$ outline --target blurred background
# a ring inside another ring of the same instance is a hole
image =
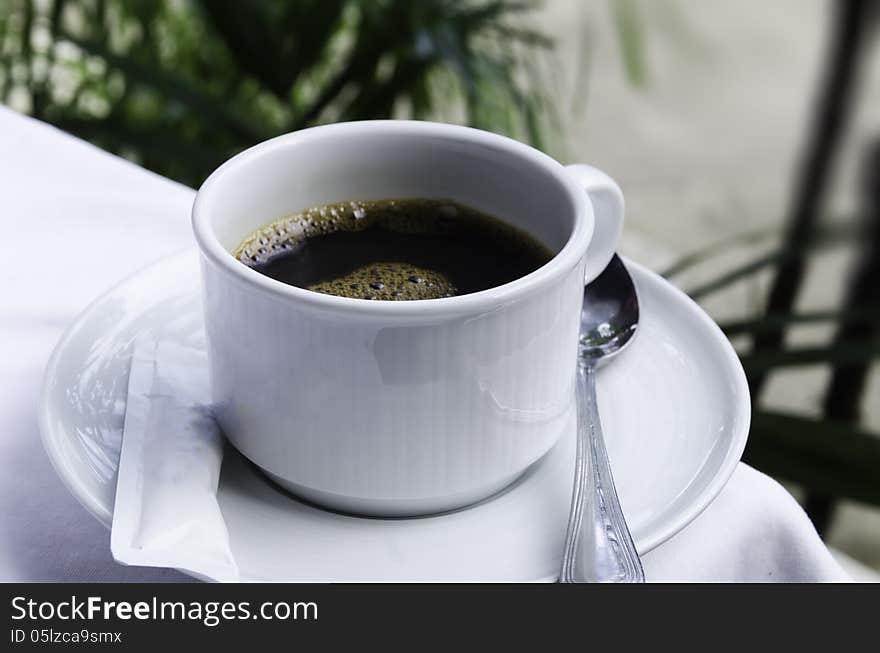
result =
[[[617,178],[629,202],[622,252],[656,269],[700,302],[725,330],[741,355],[753,393],[753,426],[744,460],[783,482],[801,502],[826,541],[850,570],[864,578],[880,567],[880,211],[880,2],[873,0],[548,0],[540,2],[513,0],[0,0],[0,102],[194,188],[224,159],[260,140],[305,126],[341,120],[393,117],[431,119],[468,124],[524,139],[564,162],[587,161]]]

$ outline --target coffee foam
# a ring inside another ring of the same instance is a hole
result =
[[[450,297],[456,294],[456,289],[446,276],[438,272],[422,268],[404,262],[379,262],[362,267],[340,278],[311,285],[307,289],[326,294],[360,299],[381,300],[417,300]]]

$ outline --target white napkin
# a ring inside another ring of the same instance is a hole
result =
[[[834,559],[819,537],[807,516],[788,491],[777,482],[747,465],[740,463],[722,492],[695,521],[667,542],[645,555],[643,561],[648,582],[749,582],[753,583],[848,582],[852,580]]]
[[[146,337],[136,341],[129,380],[127,404],[111,534],[111,550],[115,561],[128,565],[176,568],[206,580],[238,581],[238,569],[230,548],[227,529],[217,501],[217,491],[223,454],[223,439],[210,411],[210,397],[205,352],[170,343],[157,343]]]

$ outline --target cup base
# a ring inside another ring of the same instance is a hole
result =
[[[313,489],[291,482],[261,468],[261,471],[275,483],[298,498],[322,508],[357,516],[379,518],[395,518],[420,517],[457,510],[479,502],[505,489],[532,467],[475,490],[438,497],[406,499],[361,498],[342,495]]]

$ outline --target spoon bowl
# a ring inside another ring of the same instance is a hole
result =
[[[636,290],[632,279],[619,256],[615,254],[606,269],[593,281],[585,286],[581,318],[579,355],[603,365],[623,350],[634,338],[638,330],[639,314],[639,305]]]

